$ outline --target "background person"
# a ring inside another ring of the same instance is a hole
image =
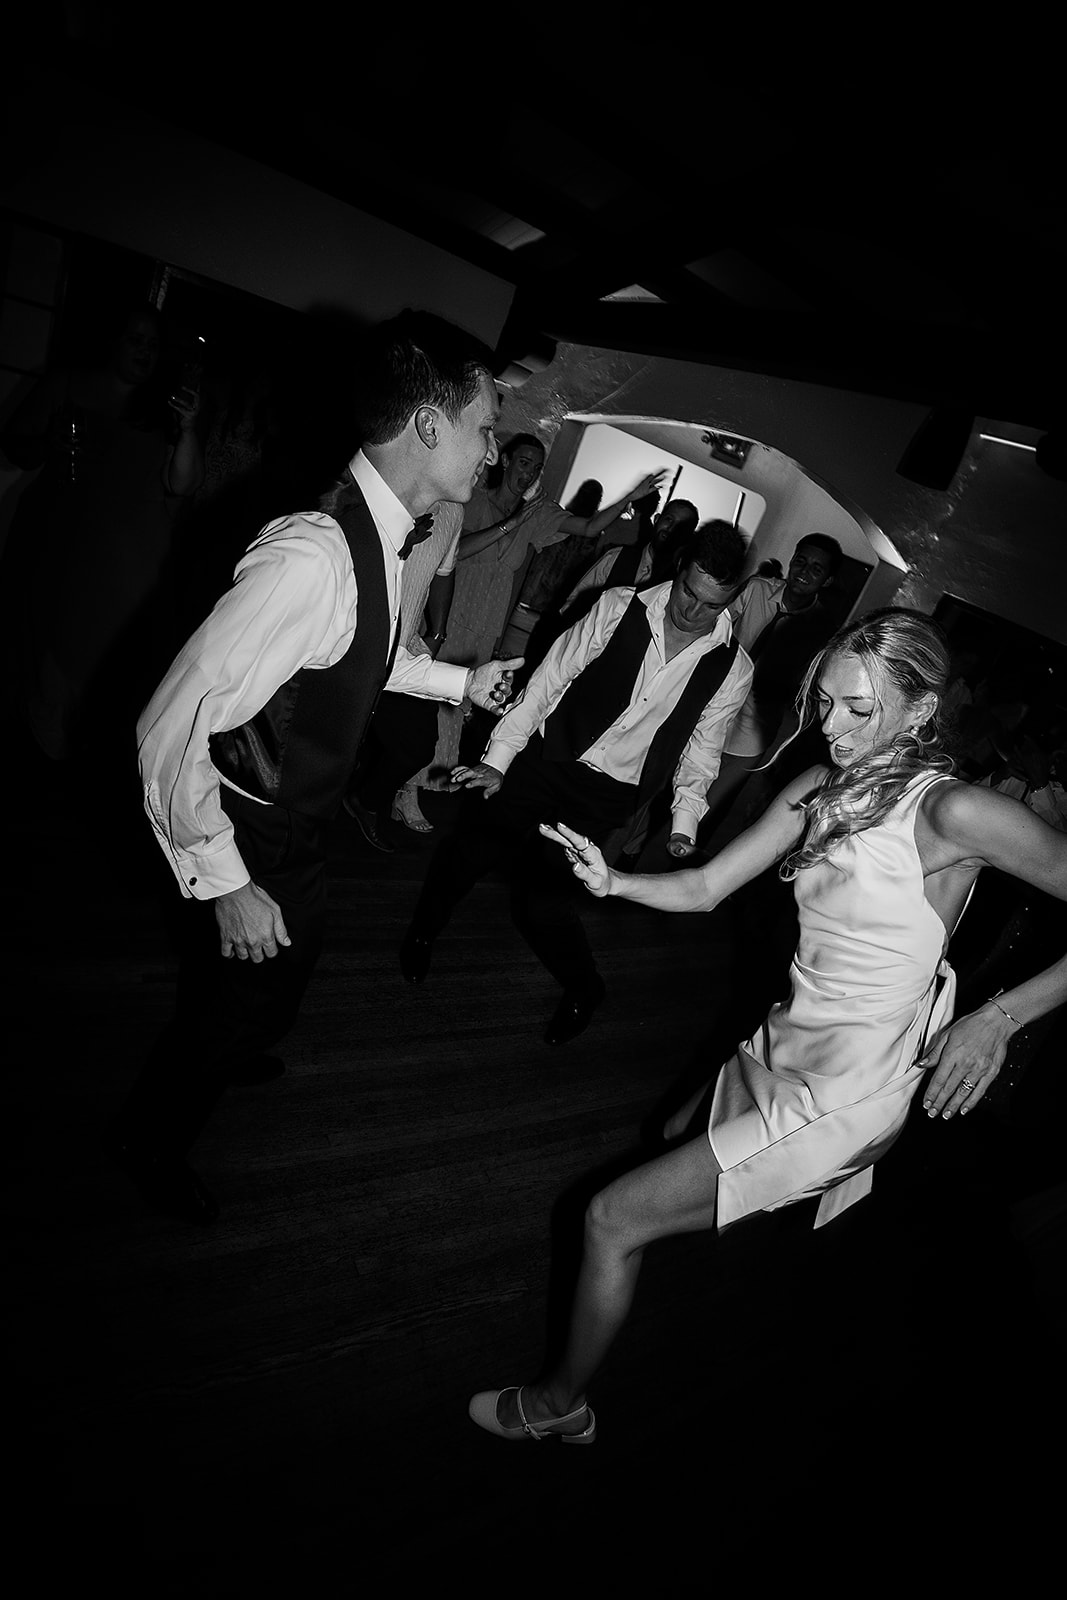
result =
[[[576,516],[542,494],[526,499],[543,472],[546,447],[532,434],[517,434],[501,446],[498,465],[486,472],[466,507],[455,590],[450,619],[446,659],[476,666],[494,654],[514,605],[531,555],[573,535],[592,540],[636,498],[648,492],[663,474],[649,474],[628,495],[590,516]]]
[[[642,589],[672,579],[680,550],[698,525],[699,515],[696,506],[685,500],[671,500],[658,515],[644,514],[636,543],[609,546],[581,576],[561,606],[556,625],[557,633],[574,624],[591,609],[606,588],[620,586]],[[653,851],[666,848],[671,862],[689,854],[676,840],[668,847],[670,789],[649,797],[634,817],[625,837],[611,842],[608,853],[633,864],[641,854],[651,830],[654,835]],[[661,828],[656,826],[656,816],[668,814]]]
[[[544,468],[545,447],[534,435],[519,433],[501,446],[498,463],[487,469],[465,509],[463,534],[459,543],[455,585],[449,612],[448,635],[439,652],[440,660],[477,667],[499,652],[532,553],[545,549],[572,535],[591,541],[637,496],[646,492],[660,475],[650,475],[628,496],[589,516],[577,516],[543,495],[532,492]],[[438,713],[439,731],[433,765],[449,771],[459,759],[462,732],[471,708],[441,706]],[[524,655],[526,638],[524,634],[512,654]]]
[[[584,531],[580,534],[570,534],[560,542],[535,553],[530,562],[509,623],[508,642],[516,632],[522,632],[524,663],[516,682],[525,682],[546,653],[554,638],[562,631],[558,610],[559,601],[589,561],[590,543]],[[600,508],[603,490],[599,480],[589,479],[581,484],[565,509],[574,516],[586,519],[595,515]]]
[[[748,689],[752,668],[734,640],[726,611],[742,572],[746,546],[739,532],[723,521],[698,530],[684,548],[675,580],[640,592],[620,588],[607,591],[589,615],[557,641],[515,705],[499,723],[481,762],[453,770],[454,783],[482,793],[466,801],[456,833],[441,842],[430,865],[400,956],[402,970],[410,982],[422,982],[429,969],[432,947],[462,897],[506,853],[513,855],[512,906],[515,924],[564,991],[546,1032],[545,1043],[561,1046],[585,1029],[605,991],[574,903],[573,885],[558,856],[537,833],[538,822],[563,815],[579,816],[586,831],[600,838],[629,825],[649,794],[673,785],[674,844],[691,852],[706,789],[716,771],[723,737]]]
[[[560,621],[563,626],[570,626],[588,611],[605,588],[620,586],[640,588],[668,580],[672,577],[680,546],[699,524],[699,513],[692,503],[682,499],[670,501],[659,515],[649,520],[646,533],[632,544],[610,546],[581,575],[560,606]]]
[[[160,318],[152,307],[139,305],[120,312],[103,358],[91,365],[63,368],[42,378],[10,418],[4,430],[3,450],[17,467],[42,470],[23,495],[10,530],[3,562],[9,670],[19,708],[40,749],[60,761],[89,747],[99,750],[103,734],[123,734],[151,686],[139,677],[142,652],[131,639],[167,582],[176,507],[200,486],[204,465],[196,428],[200,397],[195,388],[162,389]]]
[[[520,602],[542,618],[554,612],[561,596],[567,593],[574,580],[588,563],[590,548],[585,531],[580,534],[570,534],[558,543],[536,553],[530,562],[519,597]],[[566,507],[568,513],[587,520],[600,510],[604,487],[598,480],[590,479],[581,483]]]
[[[697,841],[703,849],[717,850],[744,829],[761,797],[769,801],[774,789],[774,775],[766,774],[743,795],[739,792],[753,770],[767,761],[775,747],[789,739],[797,727],[795,700],[808,665],[834,631],[833,618],[819,597],[832,582],[843,558],[839,543],[831,537],[816,532],[798,541],[784,579],[755,575],[745,586],[731,609],[735,629],[754,666],[752,688],[727,738],[720,772],[707,797],[708,809]]]

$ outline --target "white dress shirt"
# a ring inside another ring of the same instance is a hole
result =
[[[615,564],[624,546],[617,546],[609,549],[580,577],[559,609],[562,616],[579,596],[590,589],[606,587]],[[638,587],[646,581],[652,569],[654,553],[651,542],[645,544],[634,579],[634,586]]]
[[[810,606],[802,612],[789,612],[784,604],[786,580],[757,576],[752,577],[730,607],[733,628],[743,649],[751,649],[771,621],[778,616],[816,615]],[[750,692],[727,736],[725,751],[732,756],[754,757],[763,755],[775,742],[784,716],[789,716],[793,708],[773,706],[771,721],[767,722],[767,709],[761,706],[755,694]],[[803,674],[803,666],[798,666],[797,689]],[[818,615],[825,616],[817,598],[813,604],[820,607]],[[812,655],[817,646],[812,642]]]
[[[300,668],[321,669],[334,665],[347,651],[357,627],[358,593],[351,558],[343,532],[333,516],[314,512],[277,518],[260,533],[237,565],[234,583],[178,655],[139,718],[137,733],[146,812],[185,897],[210,899],[243,886],[251,878],[234,843],[233,828],[220,803],[220,775],[209,758],[210,734],[244,725]],[[391,631],[400,614],[402,565],[398,553],[412,524],[412,517],[361,451],[350,466],[369,508],[382,545]],[[399,647],[388,682],[389,689],[459,704],[464,697],[469,671]]]
[[[704,634],[667,661],[664,634],[664,616],[672,584],[664,583],[641,593],[637,598],[647,607],[651,639],[625,711],[578,760],[623,783],[636,784],[654,736],[680,698],[697,659],[733,637],[729,617],[724,611],[709,634]],[[556,640],[519,700],[499,722],[482,760],[503,773],[558,704],[571,681],[602,652],[635,594],[630,587],[607,589],[585,618]],[[706,809],[705,792],[718,773],[725,735],[749,690],[753,668],[746,654],[740,648],[719,690],[704,709],[682,753],[674,777],[672,831],[693,839]]]
[[[421,635],[429,592],[435,579],[448,577],[455,571],[459,541],[463,527],[463,507],[455,502],[438,501],[433,508],[433,530],[428,538],[414,547],[404,562],[401,591],[401,639],[408,651],[416,655],[429,653],[430,648]]]

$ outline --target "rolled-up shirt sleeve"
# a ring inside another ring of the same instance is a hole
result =
[[[667,660],[663,640],[663,619],[671,585],[663,584],[638,596],[650,614],[650,639],[628,705],[586,751],[575,751],[573,756],[621,782],[639,786],[645,757],[658,730],[677,703],[701,654],[729,643],[732,631],[724,615],[709,635]],[[532,676],[522,697],[497,725],[482,760],[503,773],[560,702],[572,681],[602,653],[636,595],[630,586],[605,589],[587,615],[558,638]],[[706,791],[718,772],[726,735],[749,691],[753,668],[746,653],[739,649],[718,691],[704,707],[673,774],[673,830],[694,839],[697,825],[707,810]]]
[[[556,639],[542,662],[532,675],[522,696],[498,723],[483,758],[486,763],[504,773],[560,701],[570,682],[603,651],[619,618],[632,597],[631,590],[608,590],[588,614]]]
[[[209,758],[210,735],[246,723],[298,669],[329,667],[344,654],[355,631],[357,595],[347,548],[333,519],[318,514],[281,519],[269,525],[239,564],[234,583],[181,650],[140,716],[136,733],[146,815],[186,897],[214,899],[249,882],[249,875],[234,841],[233,828],[220,803],[220,776]]]
[[[707,811],[706,792],[718,774],[726,737],[740,708],[747,698],[753,675],[752,663],[745,652],[740,649],[719,691],[706,706],[681,756],[675,773],[672,812],[672,831],[694,840],[699,823]]]

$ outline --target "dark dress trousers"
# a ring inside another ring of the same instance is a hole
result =
[[[511,906],[514,922],[543,964],[565,989],[581,989],[597,977],[594,958],[577,909],[582,893],[559,846],[537,832],[540,822],[565,823],[598,844],[630,821],[647,799],[672,779],[682,753],[705,708],[721,687],[738,652],[736,639],[697,658],[685,688],[651,740],[637,785],[622,783],[579,759],[625,711],[652,636],[645,606],[635,595],[601,654],[578,674],[545,722],[543,735],[535,734],[509,767],[500,791],[487,801],[479,789],[467,796],[455,834],[442,840],[431,861],[411,927],[417,936],[435,939],[472,885],[508,854],[512,855]]]

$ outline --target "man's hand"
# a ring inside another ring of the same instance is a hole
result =
[[[481,762],[472,766],[460,765],[452,769],[451,774],[450,793],[463,788],[483,788],[484,798],[488,799],[497,793],[503,782],[503,774],[497,769],[487,763]]]
[[[500,715],[511,693],[514,671],[522,665],[524,657],[503,661],[493,660],[473,670],[468,681],[466,692],[473,704]]]
[[[279,906],[266,892],[250,881],[240,888],[218,897],[215,901],[215,912],[220,934],[221,954],[226,958],[250,959],[257,963],[277,955],[279,946],[290,946],[290,941]]]
[[[674,858],[682,859],[692,855],[695,851],[695,842],[683,834],[677,833],[671,833],[666,846],[667,854]]]

